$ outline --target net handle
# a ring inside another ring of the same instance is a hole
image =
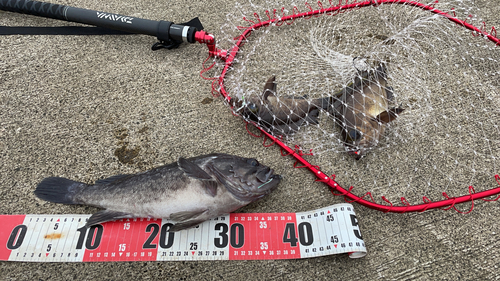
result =
[[[387,4],[402,4],[416,7],[444,17],[451,21],[472,31],[472,36],[482,36],[499,46],[500,39],[496,37],[496,30],[493,26],[490,33],[487,32],[485,23],[479,28],[467,22],[468,18],[464,20],[458,19],[454,11],[452,15],[434,8],[437,1],[430,5],[408,0],[375,0],[360,2],[355,1],[349,4],[349,0],[344,4],[339,0],[339,4],[335,6],[330,2],[330,7],[324,8],[322,3],[318,1],[319,9],[315,10],[306,2],[306,6],[310,11],[300,13],[295,6],[292,15],[285,15],[282,8],[282,16],[278,17],[275,9],[272,14],[266,10],[267,20],[262,21],[258,14],[254,14],[256,21],[246,19],[251,25],[245,28],[230,51],[216,49],[214,41],[209,47],[209,56],[217,57],[225,61],[225,66],[218,80],[219,91],[230,105],[232,100],[224,86],[224,79],[242,45],[246,42],[247,37],[251,35],[251,31],[273,24],[278,25],[289,24],[298,18],[309,18],[323,14],[334,16],[340,13],[365,7]],[[293,149],[289,147],[280,140],[255,124],[253,124],[261,133],[260,137],[264,136],[280,147],[283,155],[292,155],[296,160],[294,167],[299,168],[307,168],[317,177],[317,181],[321,181],[329,186],[334,195],[344,196],[346,202],[356,202],[369,208],[385,212],[397,213],[416,212],[422,212],[430,209],[441,208],[445,210],[453,209],[462,213],[471,212],[474,206],[474,200],[481,199],[487,201],[497,201],[500,196],[492,200],[488,200],[483,198],[500,194],[500,176],[495,174],[495,179],[499,187],[476,193],[473,187],[469,186],[468,195],[450,198],[446,193],[442,193],[446,199],[434,202],[423,196],[423,204],[410,205],[405,198],[401,196],[401,203],[405,206],[395,206],[383,196],[382,198],[388,205],[376,203],[370,192],[360,197],[350,191],[354,188],[345,189],[334,180],[334,175],[330,177],[325,174],[316,166],[312,165],[302,157],[304,153],[297,148]],[[469,211],[463,212],[455,208],[456,204],[471,202],[472,206]],[[216,83],[212,83],[213,90],[217,92]],[[371,200],[363,199],[368,196]],[[298,162],[302,166],[297,166]]]
[[[116,14],[49,3],[37,1],[25,0],[0,0],[0,10],[26,14],[55,19],[86,24],[106,28],[137,34],[142,34],[154,36],[161,42],[183,42],[194,43],[199,41],[195,39],[197,31],[196,27],[185,25],[178,25],[168,21],[157,21]],[[199,40],[201,35],[203,32],[197,36]]]

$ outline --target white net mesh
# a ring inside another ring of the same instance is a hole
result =
[[[297,20],[289,25],[264,27],[254,31],[240,51],[224,82],[225,87],[232,97],[241,102],[233,110],[249,121],[256,122],[276,136],[281,135],[289,147],[298,145],[305,151],[312,149],[315,156],[307,159],[313,164],[320,166],[324,173],[336,174],[336,180],[344,187],[354,186],[353,193],[361,195],[368,191],[378,196],[384,196],[394,202],[405,196],[412,204],[421,202],[423,195],[435,200],[443,199],[441,192],[454,196],[467,195],[467,187],[473,185],[478,192],[497,186],[493,175],[499,174],[500,144],[500,118],[499,47],[482,36],[473,36],[470,31],[442,17],[415,7],[394,4],[367,7],[332,16],[328,15]],[[229,36],[220,42],[220,47],[230,48],[234,42],[231,38],[242,33],[236,27],[240,25],[249,26],[241,17],[256,21],[252,13],[259,13],[261,19],[266,21],[265,10],[287,8],[286,14],[292,14],[293,3],[268,3],[262,7],[251,3],[238,6],[240,13],[229,16],[229,23],[222,28],[222,34]],[[446,4],[437,4],[436,8],[465,20],[469,14],[475,15],[467,21],[477,27],[483,24],[470,1],[450,1]],[[263,92],[267,80],[274,76],[276,88]],[[342,97],[324,107],[324,102],[347,88]],[[358,160],[345,151],[357,151],[364,156]],[[364,147],[356,140],[369,138],[373,141]],[[382,78],[381,64],[386,66],[387,82]],[[381,121],[384,114],[392,117],[387,124]],[[304,4],[296,4],[301,11],[308,11]],[[400,106],[404,111],[396,112]],[[357,114],[356,118],[347,115]]]

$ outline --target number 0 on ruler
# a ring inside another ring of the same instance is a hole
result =
[[[348,253],[352,259],[366,256],[366,249],[352,205],[343,203],[312,211],[300,213],[234,213],[212,219],[201,224],[194,228],[177,232],[167,232],[171,225],[168,221],[159,219],[130,219],[94,225],[88,228],[84,227],[86,221],[91,215],[0,215],[0,260],[42,262],[134,261],[214,260],[251,260],[307,258],[335,254]]]

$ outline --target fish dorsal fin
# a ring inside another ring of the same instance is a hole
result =
[[[98,212],[93,214],[89,219],[86,224],[86,227],[89,227],[93,225],[109,221],[113,221],[118,219],[127,218],[133,218],[133,215],[128,213],[121,212],[109,210],[102,210]]]
[[[400,107],[396,108],[392,108],[387,111],[387,110],[380,113],[375,119],[375,120],[379,122],[386,123],[386,124],[394,120],[398,117],[398,115],[404,111],[404,109]]]
[[[346,97],[358,92],[362,92],[364,87],[365,86],[369,85],[369,81],[372,75],[373,75],[373,71],[363,70],[359,70],[358,68],[357,73],[357,75],[355,75],[352,81],[348,84],[341,90],[333,95],[333,100],[339,102],[343,100],[345,101]]]
[[[387,79],[387,67],[385,63],[379,61],[377,69],[375,71],[374,76],[378,77],[378,78],[383,80],[386,81]]]
[[[190,161],[184,158],[180,157],[177,162],[179,167],[184,173],[187,176],[196,179],[201,180],[204,187],[208,194],[215,198],[217,191],[217,187],[218,183],[206,172],[197,165]]]
[[[276,89],[275,76],[271,76],[273,77],[269,78],[265,85],[263,93],[263,99],[266,100],[270,95],[274,96],[276,92]]]
[[[103,179],[98,180],[94,183],[104,185],[112,183],[120,180],[130,176],[131,175],[125,174],[122,174],[113,176]]]
[[[170,214],[170,215],[169,219],[178,222],[184,222],[190,220],[192,220],[200,216],[208,211],[207,209],[202,209],[204,210],[185,211],[178,212]]]
[[[368,85],[368,80],[370,72],[364,70],[357,73],[359,74],[355,76],[353,81],[350,83],[342,90],[338,93],[334,95],[337,99],[341,98],[345,100],[348,96],[352,96],[356,93],[361,93],[363,92],[363,88]]]
[[[179,167],[187,176],[198,179],[203,180],[211,180],[212,178],[210,175],[203,170],[197,165],[190,161],[182,157],[180,157],[177,162]]]

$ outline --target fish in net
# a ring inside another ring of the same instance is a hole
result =
[[[315,154],[306,158],[326,174],[331,174],[335,182],[361,197],[365,194],[384,199],[391,207],[393,202],[402,202],[403,206],[447,199],[499,187],[500,119],[499,48],[488,36],[497,39],[495,27],[489,28],[477,13],[472,1],[452,1],[423,4],[428,10],[407,1],[367,1],[367,5],[354,1],[298,5],[266,2],[260,6],[254,2],[237,5],[237,13],[228,16],[229,22],[221,28],[219,44],[233,50],[237,41],[242,40],[229,67],[223,62],[216,62],[214,68],[224,72],[219,84],[228,94],[233,113],[261,129],[291,148],[295,146],[300,155]],[[329,7],[345,8],[283,21],[285,15],[324,9]],[[270,23],[254,28],[245,35],[233,38],[240,31],[270,19]],[[441,13],[431,13],[430,9],[438,9],[455,19],[466,18],[458,24]],[[463,23],[478,27],[484,34],[464,28]]]

